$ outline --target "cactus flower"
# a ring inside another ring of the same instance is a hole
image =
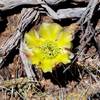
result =
[[[71,43],[72,37],[71,33],[66,30],[58,24],[56,23],[42,23],[38,31],[34,30],[29,32],[25,34],[25,38],[24,38],[27,48],[24,48],[25,52],[25,53],[27,57],[31,63],[36,65],[38,69],[39,67],[44,73],[48,72],[52,72],[52,69],[57,66],[56,65],[60,63],[64,63],[65,64],[70,63],[71,59],[70,61],[70,53],[68,49],[70,49],[72,45]]]

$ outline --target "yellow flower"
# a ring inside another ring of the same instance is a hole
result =
[[[35,31],[31,31],[25,34],[25,42],[27,46],[28,49],[23,48],[26,52],[27,58],[28,56],[29,61],[31,61],[31,63],[36,65],[38,68],[42,69],[43,72],[52,72],[52,70],[56,65],[60,63],[64,63],[65,64],[70,63],[71,59],[70,61],[70,52],[67,50],[70,49],[72,45],[71,43],[72,37],[71,33],[64,30],[65,29],[61,27],[61,26],[56,23],[43,23],[40,27],[38,32],[34,30]]]

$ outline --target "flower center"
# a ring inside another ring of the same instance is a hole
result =
[[[44,44],[40,47],[43,54],[44,58],[49,58],[50,59],[56,57],[60,51],[60,48],[58,48],[55,42],[49,41],[44,42],[46,43],[42,43]]]

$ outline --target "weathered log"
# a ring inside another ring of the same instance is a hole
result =
[[[61,9],[57,11],[57,15],[59,16],[59,19],[70,18],[80,18],[85,10],[86,10],[86,7],[82,8],[71,8],[65,9]]]
[[[54,19],[58,19],[56,20],[67,18],[80,18],[82,14],[86,9],[85,7],[83,8],[69,8],[63,9],[59,8],[57,12],[56,12],[48,6],[47,7],[46,3],[40,1],[34,0],[28,0],[30,1],[26,0],[10,0],[5,2],[7,3],[3,2],[6,0],[4,0],[0,2],[0,5],[4,5],[0,7],[0,10],[3,11],[9,10],[22,5],[29,5],[30,7],[31,8],[35,6],[39,7],[37,8],[40,9],[40,13],[41,11],[40,7],[41,8],[42,7],[37,6],[41,4],[41,6],[47,10],[48,11],[43,11],[42,9],[42,12],[46,13],[52,17]],[[55,0],[53,1],[51,0],[50,1],[50,2],[52,2],[54,4],[53,2],[59,2],[59,3],[63,1],[63,2],[66,0],[57,0],[59,1]],[[49,2],[49,0],[47,1],[48,2]],[[99,0],[98,3],[100,2]]]
[[[48,4],[51,5],[55,5],[69,1],[69,0],[43,0]],[[85,2],[83,3],[87,3],[91,0],[70,0],[70,1],[70,2],[75,3],[80,3]]]
[[[0,6],[1,4],[0,9],[2,11],[9,10],[21,5],[35,5],[33,6],[37,5],[42,4],[36,0],[3,0],[1,1],[0,2]]]
[[[72,2],[76,2],[79,3],[84,2],[88,3],[90,0],[72,0]]]
[[[44,0],[47,4],[52,5],[56,5],[63,2],[68,1],[66,0]]]

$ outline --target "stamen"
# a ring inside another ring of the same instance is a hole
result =
[[[55,42],[49,41],[44,42],[46,43],[42,43],[44,44],[40,47],[42,52],[44,56],[44,58],[49,58],[50,59],[55,57],[59,54],[57,53],[60,53],[60,48],[58,48]]]

